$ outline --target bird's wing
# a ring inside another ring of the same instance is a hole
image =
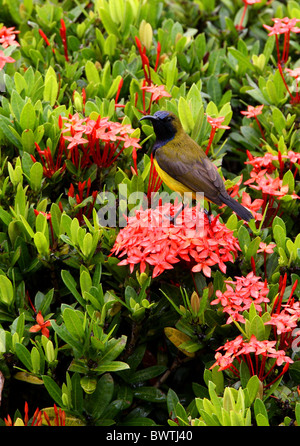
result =
[[[155,155],[156,160],[160,168],[173,178],[183,184],[192,191],[197,192],[203,192],[207,199],[221,206],[220,195],[227,194],[224,183],[215,166],[208,158],[196,142],[186,135],[181,139],[174,138],[172,141],[156,150]]]

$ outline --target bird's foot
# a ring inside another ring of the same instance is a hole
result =
[[[203,212],[206,214],[210,225],[211,225],[211,215],[212,215],[211,211],[204,208]]]
[[[187,206],[186,204],[176,212],[174,216],[169,215],[165,215],[165,217],[169,219],[171,224],[176,225],[176,220],[179,215],[183,213],[186,206]]]

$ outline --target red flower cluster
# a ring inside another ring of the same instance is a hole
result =
[[[293,296],[298,284],[298,280],[295,281],[292,287],[289,297],[283,305],[283,298],[286,290],[287,274],[282,277],[281,275],[279,282],[279,291],[272,307],[271,318],[266,324],[274,326],[274,338],[278,341],[279,339],[279,344],[282,348],[286,349],[290,347],[292,342],[292,330],[297,327],[297,324],[300,318],[300,302],[295,300],[294,296]]]
[[[294,164],[299,162],[300,158],[300,154],[289,150],[289,153],[283,156],[279,150],[276,156],[271,153],[265,153],[265,155],[260,157],[254,157],[248,150],[247,152],[249,160],[244,163],[253,166],[249,179],[243,183],[249,185],[253,189],[261,191],[263,203],[262,204],[262,212],[261,216],[257,215],[258,219],[262,220],[262,216],[265,211],[267,205],[268,207],[266,220],[266,224],[271,223],[274,218],[278,213],[281,205],[280,200],[283,197],[288,194],[292,199],[296,199],[300,197],[294,192],[290,194],[289,187],[286,183],[284,186],[282,179],[285,171],[289,169],[291,170]],[[294,178],[298,171],[297,166],[295,165]],[[276,199],[279,201],[275,207],[274,204]],[[241,204],[246,205],[246,202]]]
[[[284,173],[285,165],[286,163],[286,170],[292,170],[294,164],[300,162],[300,153],[295,152],[290,150],[286,155],[282,155],[279,150],[277,155],[268,152],[263,155],[265,156],[258,157],[254,157],[248,150],[247,153],[249,160],[244,163],[254,166],[253,167],[254,172],[258,174],[264,168],[268,174],[272,174],[279,166],[280,173],[280,177],[282,177]],[[296,166],[294,177],[298,170]]]
[[[233,340],[226,342],[225,345],[220,347],[215,356],[216,361],[211,368],[219,365],[219,370],[223,370],[230,369],[235,375],[239,377],[239,369],[233,364],[236,359],[238,366],[243,360],[247,365],[252,376],[256,374],[263,383],[277,364],[279,366],[285,363],[285,365],[281,373],[276,376],[276,380],[286,372],[289,366],[293,361],[290,357],[286,356],[284,350],[276,350],[276,341],[269,341],[267,340],[259,341],[253,334],[250,339],[244,340],[242,336],[240,335]],[[270,368],[266,367],[266,363],[269,358],[275,358],[276,360]],[[226,353],[222,354],[219,350],[222,350]],[[267,385],[270,386],[272,382]]]
[[[278,177],[273,177],[267,173],[267,168],[258,173],[253,170],[250,174],[250,179],[244,182],[245,185],[250,185],[251,188],[262,191],[262,194],[269,196],[276,197],[279,199],[283,197],[288,194],[289,190],[289,185],[283,185],[283,181]],[[294,191],[290,196],[294,199],[300,198]]]
[[[9,415],[7,415],[7,418],[4,418],[5,426],[42,426],[43,422],[42,417],[44,416],[45,421],[47,422],[48,426],[65,426],[66,415],[64,410],[57,407],[55,403],[53,407],[55,416],[53,424],[52,424],[50,419],[45,410],[41,410],[37,408],[34,413],[31,420],[29,418],[29,409],[27,401],[25,401],[24,414],[24,419],[18,418],[18,421],[14,423]]]
[[[246,339],[241,335],[232,340],[227,342],[217,350],[215,357],[216,361],[211,368],[219,366],[219,370],[229,369],[239,378],[239,365],[243,360],[247,365],[251,375],[256,374],[263,383],[275,367],[285,364],[281,372],[276,374],[272,382],[268,382],[265,386],[269,386],[283,375],[293,361],[286,353],[291,348],[293,340],[293,332],[300,318],[300,303],[293,298],[298,283],[297,279],[293,285],[289,297],[286,302],[282,304],[286,289],[287,273],[284,277],[280,277],[278,293],[271,305],[271,317],[268,321],[264,321],[264,325],[270,325],[274,327],[272,340],[258,340],[253,334],[250,339]],[[217,299],[210,304],[221,304],[230,316],[227,322],[238,321],[242,323],[247,322],[240,313],[249,309],[253,303],[258,314],[263,312],[262,303],[267,311],[266,305],[269,301],[267,283],[262,281],[251,272],[246,278],[236,276],[235,281],[226,281],[226,289],[224,293],[216,291]],[[263,246],[262,249],[272,253],[273,245],[271,246]],[[268,358],[273,358],[272,362],[267,364]],[[247,336],[240,327],[245,337]]]
[[[4,418],[5,425],[8,426],[16,426],[14,425],[21,426],[41,426],[42,424],[42,415],[41,411],[37,408],[35,411],[31,421],[31,423],[29,423],[29,409],[27,401],[25,402],[24,413],[24,419],[23,421],[20,417],[19,419],[19,423],[15,424],[12,420],[10,416],[11,415],[7,415],[7,418]]]
[[[75,194],[75,189],[73,184],[71,184],[68,192],[68,196],[74,201],[70,204],[78,205],[84,202],[89,196],[91,201],[89,206],[81,207],[76,215],[76,216],[81,224],[83,221],[83,214],[89,219],[91,215],[96,199],[98,191],[93,191],[90,196],[91,182],[90,178],[86,181],[78,182],[78,192],[79,193]]]
[[[150,63],[149,59],[146,54],[146,47],[142,45],[138,37],[135,37],[136,44],[138,49],[142,64],[144,74],[144,78],[141,89],[142,91],[142,102],[143,108],[139,111],[145,115],[150,113],[151,109],[152,103],[155,102],[164,97],[172,97],[165,89],[165,85],[157,85],[152,82],[151,75],[151,70]],[[158,68],[160,57],[161,49],[161,45],[159,41],[157,44],[157,49],[155,65],[154,70],[156,72]],[[148,107],[146,107],[146,99],[145,92],[151,93]],[[137,106],[138,101],[139,97],[137,92],[135,98],[135,106]]]
[[[88,117],[84,118],[80,118],[78,114],[66,118],[62,118],[64,125],[62,129],[62,139],[70,143],[67,145],[68,157],[77,168],[82,168],[89,167],[93,162],[100,168],[110,167],[127,147],[133,147],[133,149],[140,148],[137,138],[131,136],[134,130],[130,125],[122,125],[121,123],[109,121],[107,117],[103,118],[99,117],[96,121]]]
[[[14,27],[7,28],[6,26],[2,26],[2,28],[0,30],[0,44],[4,49],[9,47],[10,46],[14,45],[16,46],[20,46],[20,44],[15,40],[16,38],[16,34],[20,33],[20,31],[16,31]]]
[[[264,24],[263,27],[269,31],[269,36],[273,35],[288,34],[292,32],[299,33],[300,33],[300,28],[295,25],[299,22],[300,22],[300,19],[294,18],[291,19],[287,17],[283,17],[285,18],[271,18],[274,23],[274,25],[273,26],[269,26]]]
[[[284,74],[282,69],[282,65],[288,61],[290,44],[290,36],[291,32],[300,33],[300,27],[296,26],[300,19],[284,17],[283,19],[277,18],[273,18],[274,26],[263,25],[269,32],[268,36],[275,35],[276,42],[277,58],[277,66],[286,89],[288,92],[290,97],[290,101],[292,104],[296,104],[300,102],[300,97],[297,90],[296,96],[292,95],[285,79]],[[280,54],[279,40],[278,36],[284,34],[284,42],[282,54]]]
[[[64,150],[64,146],[60,143],[59,147],[55,162],[54,162],[53,158],[52,153],[49,147],[43,150],[39,146],[36,142],[35,146],[40,158],[43,168],[43,174],[48,178],[52,178],[55,173],[58,172],[62,175],[66,168],[65,162],[62,162],[62,158]],[[32,155],[30,155],[33,162],[36,162],[36,158]]]
[[[166,270],[173,268],[175,264],[182,260],[191,268],[192,272],[203,272],[207,277],[211,277],[211,267],[217,265],[222,272],[226,272],[225,262],[234,262],[234,257],[240,249],[237,239],[233,236],[233,232],[220,222],[217,215],[210,223],[206,214],[199,211],[197,207],[189,208],[185,207],[180,214],[181,204],[174,205],[168,203],[153,209],[149,209],[136,211],[136,215],[128,217],[128,225],[120,231],[111,252],[121,258],[126,255],[126,259],[122,260],[118,265],[130,265],[131,273],[135,265],[139,264],[141,273],[145,271],[147,263],[154,267],[152,276],[156,277]],[[177,226],[170,222],[170,218],[176,215],[176,221],[182,220],[182,224]],[[199,225],[202,219],[204,225]]]
[[[253,272],[251,272],[245,277],[235,277],[236,281],[225,281],[226,285],[226,291],[221,293],[220,289],[216,291],[216,295],[217,299],[211,301],[211,305],[221,304],[223,307],[223,312],[229,314],[229,317],[226,323],[229,324],[234,320],[245,324],[245,319],[242,313],[250,308],[252,302],[260,315],[262,311],[261,304],[269,302],[267,296],[269,292],[266,282],[261,281],[260,277],[255,276]]]

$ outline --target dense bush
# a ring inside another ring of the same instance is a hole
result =
[[[237,0],[154,1],[124,0],[65,1],[1,0],[0,5],[0,98],[1,185],[0,190],[0,411],[1,424],[146,425],[288,425],[300,423],[299,387],[300,369],[297,327],[300,316],[300,289],[299,180],[300,156],[299,106],[300,52],[300,7],[297,1]],[[206,151],[223,177],[228,192],[253,212],[254,219],[245,224],[227,207],[212,206],[210,220],[197,206],[186,209],[188,215],[181,227],[156,225],[180,209],[180,197],[175,194],[170,207],[164,200],[171,191],[158,179],[150,152],[155,139],[151,123],[139,119],[160,109],[177,113],[186,132]],[[196,218],[203,216],[203,233],[197,235]]]

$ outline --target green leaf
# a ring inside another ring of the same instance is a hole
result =
[[[224,390],[224,377],[223,372],[218,370],[218,367],[214,367],[212,370],[212,376],[211,374],[212,380],[213,384],[214,382],[215,388],[215,392],[218,394],[222,394]]]
[[[250,331],[251,335],[255,335],[256,338],[260,341],[266,340],[265,339],[265,326],[263,321],[261,317],[257,315],[256,315],[251,322],[250,327]]]
[[[233,47],[229,47],[231,48],[228,48],[228,52],[238,61],[239,65],[239,66],[243,67],[244,70],[249,71],[254,71],[255,69],[253,65],[250,61],[249,58],[242,53],[240,51]]]
[[[0,301],[6,305],[9,306],[13,303],[14,299],[14,291],[13,286],[10,280],[5,275],[1,274],[0,277]]]
[[[207,87],[208,95],[209,93],[211,100],[218,105],[222,97],[222,92],[220,84],[218,80],[218,78],[213,75],[209,78],[209,79],[207,83]]]
[[[116,93],[121,79],[122,79],[121,75],[118,75],[113,81],[107,93],[106,94],[106,98],[109,99],[113,98],[114,97]]]
[[[266,408],[265,405],[261,399],[257,398],[254,403],[254,413],[256,418],[259,414],[260,414],[264,416],[267,420],[268,418],[268,413]]]
[[[79,303],[83,306],[85,306],[86,302],[85,301],[81,295],[76,289],[77,283],[73,277],[72,276],[70,272],[66,270],[62,270],[61,272],[61,276],[64,283]]]
[[[42,232],[36,232],[34,235],[34,242],[36,247],[39,254],[43,256],[48,256],[49,254],[49,245],[48,241],[45,236]]]
[[[52,203],[50,208],[52,227],[53,227],[54,235],[57,237],[59,237],[60,233],[60,227],[61,215],[62,215],[58,205],[56,203]]]
[[[277,245],[277,247],[279,247],[283,249],[283,251],[285,251],[286,239],[286,232],[285,227],[283,230],[283,227],[276,224],[273,228],[273,233],[274,239]]]
[[[23,108],[20,117],[20,125],[23,131],[24,130],[29,129],[33,130],[35,129],[36,119],[35,110],[33,105],[32,104],[30,99],[29,99]]]
[[[17,71],[14,75],[14,81],[17,93],[20,94],[22,91],[27,89],[27,83],[23,76],[18,72]]]
[[[134,383],[144,382],[160,375],[167,369],[166,366],[158,365],[154,366],[151,366],[141,370],[139,370],[133,373],[129,381],[129,382]]]
[[[80,354],[82,353],[83,347],[82,343],[77,341],[69,332],[65,327],[64,324],[60,326],[56,324],[56,322],[52,320],[51,323],[52,328],[53,328],[60,338],[65,342],[72,348],[73,348]]]
[[[120,38],[120,34],[116,25],[113,21],[111,17],[109,12],[105,9],[101,7],[98,10],[100,17],[102,23],[108,33],[109,34],[113,34]]]
[[[278,108],[274,108],[272,112],[272,116],[275,128],[279,135],[282,135],[284,130],[286,126],[286,121],[283,114]]]
[[[246,227],[244,226],[242,226],[239,228],[238,235],[239,244],[244,255],[247,253],[248,246],[250,245],[251,239],[248,231]]]
[[[81,317],[79,316],[78,311],[70,308],[65,308],[63,312],[63,317],[65,325],[68,331],[75,339],[79,341],[83,341],[84,337],[83,321]]]
[[[63,407],[64,407],[62,399],[62,391],[61,389],[52,378],[46,375],[43,375],[42,377],[45,387],[49,394],[51,396],[58,406]]]
[[[80,274],[80,286],[82,294],[86,291],[87,292],[89,292],[92,286],[92,280],[89,273],[87,271],[83,270]]]
[[[33,132],[32,129],[24,129],[21,136],[22,146],[24,151],[33,155],[35,150],[34,142],[36,142],[36,140]]]
[[[291,170],[288,170],[284,175],[282,181],[282,185],[288,185],[288,194],[292,194],[294,192],[295,186],[295,181],[294,176]]]
[[[82,252],[86,259],[87,258],[91,255],[92,251],[93,253],[92,247],[93,249],[92,240],[93,242],[93,237],[91,233],[87,232],[89,233],[86,233],[83,239],[82,248]]]
[[[127,338],[124,334],[119,339],[115,339],[115,338],[111,339],[108,343],[107,348],[105,352],[102,356],[101,361],[102,363],[106,362],[111,361],[118,357],[125,347],[126,346]]]
[[[298,402],[297,401],[295,408],[295,413],[297,425],[300,426],[300,403]]]
[[[139,399],[150,402],[154,402],[158,403],[159,402],[165,402],[166,400],[166,395],[159,389],[153,388],[155,387],[151,387],[143,386],[145,387],[140,387],[134,390],[134,396]]]
[[[129,369],[129,365],[127,363],[120,361],[112,361],[99,366],[92,370],[102,373],[111,372],[115,372],[123,370]]]
[[[252,260],[251,259],[251,257],[255,257],[257,253],[258,248],[259,250],[259,245],[261,241],[261,238],[259,237],[257,237],[253,240],[252,240],[248,246],[247,251],[245,256],[248,261]]]
[[[257,397],[260,385],[260,381],[257,375],[253,375],[249,380],[247,384],[248,394],[249,392],[249,400],[250,406],[252,403],[256,398]]]
[[[38,192],[41,188],[42,181],[43,177],[43,167],[41,163],[37,162],[33,164],[30,170],[30,183],[31,187],[34,192]]]
[[[268,426],[270,425],[267,417],[260,413],[256,416],[256,420],[257,426]]]
[[[175,418],[175,409],[177,405],[180,401],[176,393],[170,388],[169,389],[167,395],[167,403],[168,413],[169,415],[172,419]]]
[[[15,348],[16,355],[18,356],[19,360],[23,363],[27,370],[32,371],[32,364],[31,357],[30,353],[24,345],[19,343],[16,343]]]
[[[241,383],[243,388],[247,388],[246,387],[250,378],[250,373],[249,368],[247,365],[244,361],[241,361],[239,368]]]
[[[46,73],[45,80],[43,97],[44,101],[49,102],[52,107],[55,103],[57,98],[58,90],[58,84],[56,76],[54,69],[50,66],[47,71]]]
[[[85,71],[88,82],[96,85],[100,84],[100,79],[98,71],[95,65],[92,61],[88,60],[85,66]]]
[[[186,132],[189,133],[191,132],[194,126],[194,122],[191,110],[186,100],[181,96],[178,103],[178,113],[183,127]]]
[[[108,373],[107,373],[100,377],[95,390],[92,395],[87,395],[85,403],[87,412],[91,414],[96,420],[101,417],[105,418],[105,412],[106,408],[111,401],[113,396],[114,390],[114,382],[112,376]]]

